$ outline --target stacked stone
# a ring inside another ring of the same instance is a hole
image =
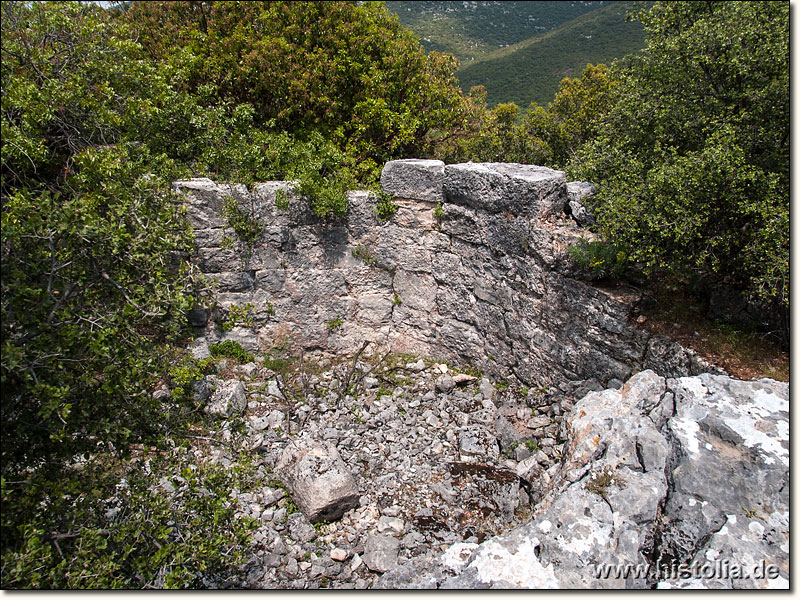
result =
[[[185,193],[198,247],[196,259],[201,270],[217,283],[216,311],[195,311],[193,316],[211,340],[236,339],[251,352],[290,342],[299,348],[325,348],[334,352],[355,351],[367,340],[399,352],[419,353],[472,364],[495,377],[515,378],[528,385],[547,386],[570,380],[625,378],[639,368],[650,367],[665,375],[684,375],[708,370],[708,365],[675,344],[634,328],[629,318],[637,293],[610,293],[574,279],[566,248],[588,233],[567,217],[568,189],[564,172],[529,165],[485,163],[446,165],[440,161],[410,159],[386,163],[381,184],[398,208],[386,223],[377,219],[375,195],[365,192],[349,192],[350,213],[344,221],[331,223],[315,218],[305,200],[294,195],[289,182],[270,182],[256,185],[251,192],[242,186],[216,185],[207,178],[175,182],[175,188]],[[227,198],[231,198],[262,227],[262,234],[251,246],[239,240],[224,215]],[[233,305],[248,311],[247,319],[231,319]],[[220,328],[226,320],[235,327]]]

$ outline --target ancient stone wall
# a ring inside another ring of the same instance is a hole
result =
[[[430,160],[389,161],[383,171],[381,184],[399,208],[385,223],[376,216],[376,195],[366,192],[350,192],[348,218],[336,224],[316,218],[306,201],[293,195],[290,182],[268,182],[252,187],[216,184],[208,179],[177,181],[174,188],[184,192],[198,248],[195,259],[203,272],[217,282],[216,304],[191,315],[210,340],[234,339],[250,350],[265,350],[286,340],[305,349],[351,352],[370,340],[376,349],[422,354],[472,365],[497,378],[516,378],[528,385],[548,385],[567,380],[625,378],[646,367],[666,376],[693,375],[710,367],[688,350],[636,328],[629,317],[639,292],[624,288],[602,289],[576,279],[566,249],[585,233],[570,217],[565,173],[537,166],[494,163],[445,164]],[[264,231],[252,246],[238,239],[225,214],[225,198],[236,198],[240,211],[259,222]],[[226,332],[220,325],[231,320],[231,306],[239,306],[239,324]],[[242,318],[242,307],[251,306],[249,314]]]

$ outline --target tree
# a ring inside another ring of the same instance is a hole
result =
[[[519,139],[518,147],[522,149],[521,162],[534,162],[556,168],[564,168],[584,143],[595,137],[600,120],[608,110],[616,81],[610,68],[603,64],[595,65],[588,63],[579,78],[564,77],[554,98],[545,108],[533,102],[524,116],[523,122],[516,134]]]
[[[370,179],[387,159],[430,154],[441,139],[432,133],[457,130],[465,108],[464,98],[456,84],[454,57],[435,53],[426,54],[419,42],[381,3],[329,2],[134,2],[125,17],[136,27],[138,37],[153,57],[166,61],[184,60],[187,69],[186,90],[195,95],[208,85],[216,96],[235,105],[252,105],[255,128],[289,132],[303,141],[315,132],[334,142],[346,153],[360,180]]]
[[[637,13],[647,32],[647,47],[641,55],[630,57],[620,71],[620,82],[613,94],[613,107],[595,130],[598,136],[588,143],[573,162],[572,174],[596,183],[599,191],[593,199],[595,213],[603,233],[651,272],[663,270],[686,276],[701,276],[728,281],[753,296],[788,307],[789,193],[789,99],[788,76],[789,6],[784,2],[657,2],[650,10]]]
[[[4,475],[45,463],[52,468],[84,449],[120,448],[159,422],[151,416],[160,407],[149,397],[153,382],[163,365],[164,343],[178,335],[191,301],[192,276],[180,253],[191,249],[188,225],[168,184],[175,171],[137,140],[141,125],[167,100],[159,95],[169,88],[157,70],[142,60],[141,50],[100,8],[74,3],[6,2],[2,4],[2,333],[2,470]]]

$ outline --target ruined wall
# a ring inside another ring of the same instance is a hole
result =
[[[375,343],[377,349],[416,353],[475,365],[494,377],[515,377],[529,385],[546,385],[566,380],[626,378],[635,370],[650,368],[666,376],[692,375],[710,368],[688,350],[635,328],[628,317],[638,294],[630,289],[603,290],[573,278],[567,248],[585,233],[563,212],[568,199],[565,173],[542,167],[495,163],[444,165],[441,161],[405,160],[386,163],[381,180],[384,191],[392,194],[399,209],[386,223],[379,220],[374,209],[378,198],[367,192],[349,192],[350,213],[342,223],[327,223],[313,216],[306,201],[293,195],[288,182],[266,182],[249,190],[243,186],[218,185],[207,179],[177,181],[174,188],[184,192],[198,247],[196,259],[201,270],[218,283],[217,307],[192,315],[210,339],[235,339],[251,350],[266,350],[287,337],[302,348],[344,352],[357,350],[366,339]],[[236,198],[241,209],[263,224],[263,233],[252,247],[238,240],[223,212],[226,197]],[[253,305],[250,324],[225,331],[220,327],[232,305]]]

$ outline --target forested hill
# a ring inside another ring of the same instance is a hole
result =
[[[464,66],[497,50],[523,41],[531,37],[549,32],[573,19],[614,2],[607,1],[555,1],[473,1],[469,2],[443,1],[386,1],[387,8],[398,16],[402,24],[412,29],[420,38],[425,49],[453,53]]]
[[[532,101],[544,105],[552,99],[563,76],[575,76],[590,62],[594,64],[608,62],[644,48],[644,33],[639,21],[626,21],[626,16],[632,7],[633,2],[433,2],[390,2],[386,5],[401,21],[418,35],[426,49],[451,52],[460,60],[460,66],[457,75],[462,88],[467,92],[473,85],[484,85],[488,91],[487,102],[492,106],[502,102],[514,102],[526,109]]]

